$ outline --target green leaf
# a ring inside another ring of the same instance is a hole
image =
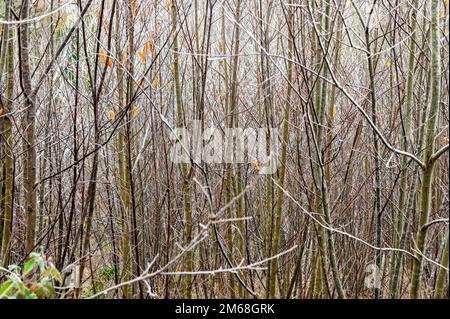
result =
[[[46,290],[46,296],[50,297],[56,294],[56,291],[54,287],[49,283],[44,283],[44,286]]]
[[[26,287],[25,286],[21,281],[16,281],[15,284],[17,288],[20,293],[23,293]]]
[[[26,296],[26,299],[38,299],[36,294],[34,293],[30,293],[30,294]]]
[[[27,289],[24,291],[25,299],[37,299],[37,295],[29,290],[30,289]]]
[[[0,286],[0,299],[4,299],[12,295],[12,288],[14,287],[14,283],[12,280],[8,280]]]
[[[25,263],[23,271],[23,275],[25,276],[31,272],[36,264],[36,262],[37,262],[35,258],[32,258]]]

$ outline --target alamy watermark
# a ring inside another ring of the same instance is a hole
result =
[[[370,264],[366,266],[365,271],[366,274],[364,282],[366,288],[371,289],[381,289],[381,275],[379,267],[374,264]]]
[[[228,128],[222,129],[218,127],[213,127],[203,128],[201,121],[194,121],[190,129],[182,127],[175,128],[170,136],[170,138],[173,143],[170,152],[170,158],[173,163],[190,163],[194,162],[198,164],[204,163],[211,164],[229,163],[232,164],[254,164],[255,168],[259,174],[275,174],[279,165],[279,153],[278,128]]]

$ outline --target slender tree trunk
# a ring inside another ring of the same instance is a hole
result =
[[[410,292],[410,298],[419,298],[419,291],[423,260],[423,254],[425,254],[425,249],[427,230],[425,226],[428,222],[430,212],[431,198],[431,188],[434,164],[435,164],[434,151],[434,141],[439,112],[441,93],[441,59],[439,35],[439,0],[432,0],[431,4],[431,90],[432,90],[427,121],[425,125],[426,129],[425,136],[425,150],[423,159],[420,206],[420,212],[417,235],[416,234],[417,251],[416,258],[413,263],[412,278]]]
[[[381,175],[380,160],[380,152],[378,136],[375,130],[373,130],[374,159],[375,171],[374,185],[375,191],[375,203],[374,207],[375,225],[375,246],[381,247],[382,218],[381,203],[381,180],[380,173]],[[375,4],[374,3],[372,10],[369,14],[369,18],[365,30],[367,54],[367,59],[370,83],[370,92],[372,111],[372,121],[376,127],[378,120],[375,80],[375,72],[371,49],[370,34],[370,30],[371,16],[373,12]],[[375,264],[381,273],[381,251],[376,249],[375,256]],[[375,284],[374,293],[374,298],[376,299],[380,298],[380,288]]]
[[[404,151],[409,151],[409,145],[411,137],[412,115],[413,94],[414,84],[413,82],[414,78],[416,42],[417,41],[416,32],[416,25],[418,0],[415,0],[412,5],[412,11],[410,20],[411,26],[411,39],[409,45],[408,70],[407,79],[405,115],[403,120],[403,128],[404,132],[402,142]],[[407,216],[408,203],[405,203],[407,196],[408,159],[403,156],[401,167],[402,171],[400,179],[399,200],[396,227],[397,227],[396,246],[400,244],[403,232],[404,225],[406,221],[403,216]],[[403,256],[394,251],[392,256],[391,271],[392,275],[390,288],[392,297],[396,299],[397,295],[398,275],[395,270],[397,264],[398,264]],[[413,185],[415,185],[416,174],[413,175]]]
[[[234,117],[231,108],[230,110],[229,95],[229,85],[228,66],[227,59],[223,59],[223,70],[225,91],[224,95],[224,99],[226,115],[226,124],[227,128],[231,128],[233,125],[233,121]],[[232,200],[233,196],[233,188],[234,180],[232,170],[233,168],[231,163],[226,163],[226,194],[225,196],[227,204]],[[225,57],[227,53],[226,38],[225,9],[223,5],[221,12],[221,37],[222,53]],[[233,255],[233,240],[232,223],[226,224],[227,230],[226,234],[228,249],[230,257],[234,256]],[[230,296],[231,300],[235,298],[235,276],[233,273],[229,273]],[[231,219],[233,216],[232,208],[230,205],[227,209],[227,218]]]
[[[238,90],[238,80],[239,60],[240,38],[240,27],[238,24],[241,18],[241,0],[235,0],[235,17],[236,23],[234,31],[234,42],[233,40],[234,48],[231,76],[230,105],[231,127],[238,127],[239,116]],[[242,166],[237,162],[236,169],[236,176],[231,169],[232,176],[231,177],[230,185],[234,190],[234,195],[236,196],[241,193],[242,188],[241,181],[241,172]],[[239,220],[237,224],[239,231],[238,242],[239,258],[244,258],[245,254],[244,245],[244,237],[245,232],[243,220]],[[243,207],[243,200],[241,196],[236,203],[236,217],[241,218],[244,216]],[[243,297],[243,289],[242,285],[238,285],[238,296]]]
[[[440,268],[438,274],[436,282],[435,291],[433,297],[435,299],[442,299],[444,296],[444,291],[446,278],[448,277],[448,273],[444,268]],[[445,245],[443,248],[442,255],[440,263],[443,266],[448,268],[449,262],[449,235],[447,232],[447,236],[446,240]]]
[[[287,146],[289,142],[289,132],[290,112],[292,89],[293,67],[292,63],[293,51],[293,43],[294,39],[291,35],[288,40],[288,49],[287,82],[287,88],[284,119],[283,126],[283,134],[281,155],[280,170],[278,179],[278,183],[283,187],[285,178],[286,170]],[[284,193],[279,187],[277,194],[277,203],[275,217],[274,233],[272,247],[272,254],[277,256],[279,248],[279,241],[282,216],[283,199]],[[276,258],[271,260],[270,271],[270,289],[269,298],[275,298],[276,294],[276,284],[278,265],[278,258]],[[288,10],[289,10],[288,17],[288,29],[290,30],[290,34],[294,35],[293,24],[293,13],[292,0],[290,0]]]
[[[178,9],[176,0],[173,0],[171,5],[172,25],[173,47],[173,73],[174,71],[176,97],[177,113],[178,126],[180,127],[184,125],[183,114],[183,108],[181,87],[179,67],[178,51],[177,26],[178,22],[177,17],[177,11]],[[184,206],[185,220],[184,242],[185,246],[189,245],[192,240],[192,216],[191,207],[190,184],[190,168],[188,163],[182,163],[182,174],[183,178],[182,189]],[[192,275],[184,275],[184,296],[187,300],[192,298]],[[184,270],[187,272],[192,272],[192,260],[193,252],[189,249],[185,254],[185,266]]]
[[[122,270],[121,279],[125,281],[129,280],[132,275],[130,250],[129,225],[131,206],[131,201],[129,197],[129,193],[126,181],[125,168],[126,156],[125,141],[126,128],[121,127],[118,133],[116,142],[118,161],[118,179],[120,198],[119,213],[120,211],[121,237],[120,254],[122,258]],[[121,112],[125,111],[124,106],[126,106],[124,87],[124,79],[122,67],[119,65],[117,68],[117,78],[118,86],[117,90],[118,94],[119,106],[118,111]],[[117,53],[123,64],[127,64],[124,54],[121,47],[120,39],[121,21],[119,5],[116,9],[116,35],[115,40]],[[124,286],[122,290],[123,295],[126,299],[131,297],[131,290],[129,286]],[[127,59],[132,59],[132,56],[127,56]]]
[[[323,141],[326,110],[328,84],[326,80],[320,80],[316,85],[321,84],[321,89],[317,89],[316,94],[321,94],[318,96],[316,95],[316,102],[318,109],[316,136],[312,130],[315,146],[315,150],[317,158],[317,164],[315,165],[316,187],[316,191],[318,195],[317,202],[317,207],[321,217],[326,224],[331,225],[331,220],[329,204],[329,195],[325,175],[323,151]],[[326,280],[325,255],[329,258],[330,266],[335,288],[338,294],[339,298],[347,298],[342,283],[335,248],[333,232],[327,229],[326,231],[319,227],[318,232],[320,248],[322,252],[323,272],[323,280]],[[329,18],[331,11],[331,4],[329,0],[325,0],[325,18],[323,19],[324,31],[327,40],[326,42],[328,47],[331,40],[329,34]],[[322,71],[322,78],[327,79],[329,75],[329,70],[325,62]],[[322,59],[327,59],[324,55]],[[321,53],[326,55],[326,52]]]
[[[133,111],[126,113],[125,155],[125,181],[126,191],[130,200],[126,205],[126,210],[130,215],[131,233],[133,241],[133,248],[135,265],[134,274],[137,278],[140,274],[140,263],[138,239],[138,231],[135,198],[136,200],[132,169],[132,123]],[[128,43],[129,59],[127,67],[128,68],[127,87],[126,104],[129,109],[133,109],[131,106],[134,99],[134,83],[135,69],[134,65],[135,45],[134,32],[135,28],[134,24],[135,14],[134,2],[128,2],[127,19],[127,33]],[[139,289],[140,298],[143,298],[142,282],[139,281],[137,285]]]
[[[6,69],[7,73],[6,82],[6,97],[2,102],[4,109],[3,123],[4,178],[4,198],[3,202],[4,206],[2,246],[1,247],[0,258],[4,266],[8,265],[9,261],[9,249],[10,245],[13,213],[14,158],[13,149],[14,145],[12,133],[12,118],[13,106],[12,102],[14,89],[14,64],[13,53],[14,49],[13,42],[13,30],[7,25],[5,25],[3,31],[5,35],[3,49],[6,54]],[[10,8],[11,0],[5,1],[5,19],[10,21]]]
[[[24,153],[23,164],[24,169],[23,176],[24,199],[26,218],[26,228],[27,226],[25,250],[27,254],[31,252],[35,245],[36,209],[36,194],[35,190],[36,174],[36,158],[35,125],[36,110],[35,107],[35,94],[32,88],[29,55],[30,51],[29,42],[29,28],[30,24],[23,22],[20,26],[20,46],[19,50],[20,56],[20,64],[21,82],[25,100],[24,104],[25,110],[23,121],[23,126],[24,132],[22,144]],[[29,0],[22,0],[21,17],[22,21],[28,19],[30,7]]]

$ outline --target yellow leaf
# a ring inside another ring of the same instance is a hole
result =
[[[386,67],[389,68],[392,66],[392,61],[390,57],[386,62]]]
[[[113,67],[113,63],[112,58],[108,57],[108,56],[105,50],[101,49],[99,54],[100,58],[100,61],[103,63],[107,63],[107,65],[110,69],[111,68]]]
[[[150,39],[145,46],[145,50],[147,50],[149,52],[153,53],[154,49],[154,43],[153,39]]]
[[[115,121],[116,117],[116,116],[115,112],[111,110],[110,112],[109,110],[109,116],[112,121]]]
[[[260,170],[259,163],[257,159],[256,158],[253,162],[255,170],[258,171]]]
[[[140,59],[144,64],[147,58],[147,56],[145,50],[141,50],[143,51],[139,51],[138,54]]]
[[[446,16],[446,12],[445,9],[442,9],[440,12],[439,18],[442,20],[444,20]]]
[[[100,61],[104,63],[105,61],[106,63],[107,56],[105,51],[103,50],[101,50],[99,54],[100,60]]]
[[[145,78],[142,78],[138,83],[138,87],[141,89],[145,88],[144,87],[144,84]]]
[[[158,86],[159,82],[159,80],[157,76],[153,79],[152,84],[152,85],[155,90]]]
[[[4,109],[2,108],[0,108],[0,117],[3,116],[4,112]]]
[[[332,115],[334,118],[337,114],[336,109],[333,104],[332,111]]]
[[[351,0],[347,0],[346,3],[346,8],[349,8],[351,5]]]
[[[60,31],[61,27],[61,20],[58,20],[56,23],[55,31],[58,32]]]
[[[101,49],[99,54],[100,58],[100,61],[104,63],[105,63],[107,59],[107,55],[105,50]]]
[[[139,109],[135,106],[133,106],[132,111],[132,116],[135,117],[139,114]]]

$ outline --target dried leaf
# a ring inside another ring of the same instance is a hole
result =
[[[153,79],[152,84],[152,85],[155,90],[158,86],[159,82],[159,80],[157,76]]]
[[[145,49],[148,53],[149,52],[153,53],[154,51],[154,42],[152,38],[146,43],[145,48]]]
[[[115,121],[116,117],[116,115],[114,111],[112,110],[109,111],[109,116],[112,121]]]
[[[141,89],[145,88],[144,87],[144,84],[145,78],[142,78],[138,83],[138,87]]]
[[[137,16],[139,9],[139,4],[137,0],[135,0],[133,4],[134,11],[134,15]]]
[[[139,113],[139,109],[135,106],[133,106],[132,111],[132,113],[131,111],[133,117],[136,117]]]
[[[260,170],[259,163],[257,159],[256,158],[253,162],[254,167],[256,171],[259,171]]]
[[[335,106],[333,105],[331,110],[332,116],[333,117],[334,117],[338,114],[337,113]]]
[[[142,63],[145,63],[147,58],[147,55],[145,49],[143,50],[138,52],[139,57]]]
[[[390,57],[386,62],[386,67],[389,68],[392,66],[392,60]]]
[[[102,49],[101,49],[99,54],[100,58],[100,60],[103,64],[104,63],[106,62],[108,57],[106,51]]]
[[[172,3],[172,2],[173,1],[169,0],[166,5],[165,8],[166,11],[169,12],[171,11]]]

